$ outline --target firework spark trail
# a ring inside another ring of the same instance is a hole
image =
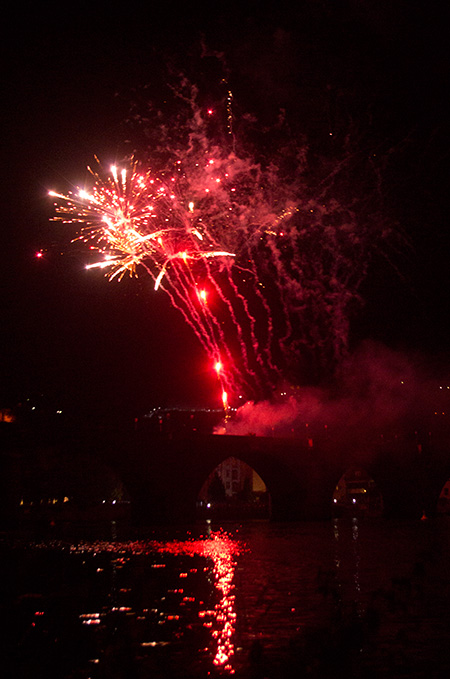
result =
[[[292,255],[287,261],[275,239],[275,233],[271,234],[272,238],[268,239],[267,244],[271,251],[271,257],[278,279],[278,288],[286,322],[286,332],[279,342],[285,347],[292,341],[293,331],[291,316],[307,308],[310,319],[308,335],[298,336],[297,341],[311,348],[325,352],[325,346],[332,334],[336,353],[342,353],[347,347],[348,326],[346,326],[346,307],[354,292],[350,293],[351,288],[349,276],[344,276],[342,258],[336,257],[339,252],[339,245],[336,241],[336,231],[328,229],[328,239],[320,242],[320,247],[313,260],[315,277],[312,281],[306,270],[311,267],[311,259],[305,256],[299,248],[291,247],[304,236],[305,227],[292,223],[281,235],[292,251]],[[323,217],[327,214],[325,208],[311,201],[304,206],[302,212],[298,211],[302,219],[305,214],[319,213],[309,225],[307,237],[321,230]]]
[[[216,292],[219,299],[227,310],[236,330],[239,340],[241,350],[247,370],[251,373],[247,359],[247,350],[242,333],[241,327],[235,316],[232,304],[223,292],[221,287],[218,282],[212,274],[211,270],[207,266],[207,279],[209,284]],[[235,361],[228,346],[225,335],[218,320],[215,315],[210,312],[204,304],[203,306],[205,315],[211,328],[214,327],[219,333],[221,347],[217,352],[217,360],[220,361],[222,356],[226,355],[230,373],[235,373],[237,368],[235,368]],[[238,383],[244,378],[239,378],[239,374],[233,374],[234,387],[229,383],[227,387],[233,393]]]
[[[358,289],[367,272],[368,256],[384,236],[384,224],[374,209],[367,219],[367,195],[355,199],[349,188],[353,163],[337,158],[334,166],[322,164],[327,176],[316,176],[314,185],[307,186],[307,148],[275,137],[275,146],[248,149],[232,110],[233,95],[225,79],[226,96],[223,102],[224,125],[213,123],[216,112],[198,104],[198,89],[185,79],[172,92],[183,107],[173,121],[162,122],[161,111],[146,106],[144,115],[132,117],[141,140],[133,147],[140,149],[141,163],[131,162],[129,170],[113,167],[110,175],[88,169],[94,181],[92,189],[67,194],[52,193],[57,202],[57,219],[80,227],[76,240],[101,256],[87,267],[103,269],[110,280],[137,275],[141,267],[153,279],[155,290],[162,290],[194,331],[211,362],[224,361],[220,380],[223,392],[260,398],[263,385],[272,386],[281,379],[282,363],[290,369],[303,360],[298,349],[313,360],[332,363],[346,352],[349,329],[349,309],[359,299]],[[345,172],[344,200],[341,206],[334,194],[336,180]],[[216,303],[209,305],[206,301],[207,290],[214,291]]]
[[[282,305],[286,328],[284,335],[280,337],[280,344],[287,355],[289,345],[294,341],[295,330],[291,318],[307,308],[310,313],[308,334],[302,335],[297,334],[295,342],[319,349],[323,340],[320,334],[320,323],[319,312],[320,302],[318,302],[317,287],[322,288],[318,268],[316,280],[314,284],[315,292],[307,288],[305,284],[308,280],[302,268],[301,262],[293,258],[289,261],[290,274],[287,270],[280,253],[275,247],[272,251],[274,263],[278,278],[278,287],[280,291],[280,300]],[[325,297],[325,292],[321,289],[322,296]]]
[[[271,347],[274,340],[274,326],[272,318],[272,311],[266,299],[260,289],[260,283],[258,283],[254,286],[256,297],[261,303],[266,315],[267,331],[267,338],[265,344],[262,348],[269,368],[273,374],[280,374],[278,367],[273,363],[271,353]],[[247,271],[253,276],[255,281],[258,281],[258,276],[254,260],[252,259],[249,263],[251,268]],[[256,324],[256,320],[252,314],[251,318],[253,332],[255,333]]]
[[[164,291],[168,296],[173,307],[180,312],[188,325],[192,328],[204,349],[209,354],[211,351],[211,345],[210,336],[206,333],[202,333],[202,324],[198,325],[195,322],[195,313],[193,318],[183,306],[184,301],[182,300],[183,303],[179,303],[176,298],[175,293],[168,288],[164,287]]]
[[[225,340],[223,333],[217,320],[212,314],[204,311],[202,316],[190,298],[189,282],[186,282],[180,271],[174,267],[172,273],[175,278],[175,282],[173,284],[171,274],[165,278],[164,290],[170,297],[174,306],[178,309],[182,311],[184,316],[201,340],[204,347],[207,352],[212,358],[216,358],[220,353],[218,341],[216,337],[216,332],[219,336],[219,339],[223,344]]]
[[[203,301],[200,305],[200,309],[201,313],[198,312],[192,300],[192,292],[197,289],[197,284],[190,269],[187,269],[184,273],[186,279],[189,278],[186,282],[182,281],[180,276],[178,279],[184,294],[183,296],[192,311],[195,315],[200,325],[207,331],[207,335],[211,343],[210,357],[215,360],[219,360],[222,355],[226,354],[231,365],[233,365],[232,357],[227,344],[225,334],[217,317],[212,313]],[[207,260],[204,263],[206,273],[206,277],[209,282],[215,283],[214,279],[211,274]]]
[[[217,359],[221,352],[219,346],[226,346],[225,337],[219,322],[215,316],[202,304],[200,307],[201,313],[196,307],[191,297],[193,291],[195,291],[197,286],[190,269],[183,271],[177,268],[174,272],[176,276],[176,281],[173,287],[185,304],[188,310],[200,328],[204,331],[205,337],[209,343],[209,353],[212,358]]]
[[[226,381],[221,380],[221,386],[229,393],[236,396],[241,389],[246,385],[249,389],[251,386],[246,378],[246,374],[251,375],[257,384],[259,380],[258,375],[250,368],[248,357],[248,351],[241,325],[237,319],[232,302],[224,293],[221,286],[208,268],[207,276],[209,284],[216,292],[218,297],[224,306],[233,325],[239,345],[241,357],[244,363],[245,373],[239,370],[236,364],[236,359],[232,354],[226,337],[216,316],[208,311],[204,304],[203,309],[212,336],[214,336],[214,330],[218,331],[219,338],[215,346],[216,350],[217,361],[221,362],[222,357],[226,357],[227,369],[223,369],[220,375],[227,374],[231,375]],[[231,275],[227,266],[227,280]]]
[[[287,348],[287,342],[293,333],[293,329],[290,316],[290,310],[288,302],[288,287],[286,284],[284,272],[284,266],[282,262],[280,250],[276,247],[272,238],[268,240],[271,258],[277,277],[277,290],[283,318],[286,329],[284,334],[279,337],[279,343],[285,352]],[[270,307],[266,301],[265,306],[269,313],[269,317],[272,318],[272,313]],[[289,281],[289,284],[296,284],[296,282]],[[301,299],[301,295],[295,299]],[[265,299],[263,295],[260,296]]]
[[[249,306],[248,301],[239,291],[238,287],[234,281],[232,275],[232,271],[230,271],[228,278],[231,287],[234,293],[236,298],[241,304],[244,310],[245,315],[249,322],[250,332],[250,339],[256,360],[260,365],[267,378],[270,378],[266,368],[266,364],[261,353],[259,341],[256,335],[255,329],[256,331],[257,320],[251,312]],[[238,325],[240,332],[241,342],[245,345],[240,325]],[[246,363],[246,367],[250,370],[248,366],[248,360],[247,351],[245,351]],[[251,371],[254,376],[257,380],[256,372]],[[272,367],[269,359],[269,368]]]
[[[228,369],[221,371],[220,380],[221,389],[234,393],[236,386],[239,382],[239,374],[235,367],[234,360],[227,343],[225,335],[218,320],[215,315],[211,313],[203,302],[198,310],[192,300],[192,291],[198,288],[189,267],[184,272],[178,268],[173,271],[177,279],[172,283],[171,275],[167,277],[164,291],[168,293],[174,307],[182,312],[184,318],[193,329],[209,357],[215,363],[225,356]]]
[[[238,322],[232,302],[227,297],[223,292],[222,288],[215,279],[211,276],[211,283],[217,292],[219,297],[227,309],[230,318],[234,326],[237,336],[241,351],[241,353],[246,371],[257,380],[258,378],[255,372],[250,367],[247,347],[243,335],[242,325]],[[227,273],[227,279],[230,283],[231,275],[229,270]]]

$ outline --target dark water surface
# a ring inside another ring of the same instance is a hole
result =
[[[131,536],[114,523],[104,529],[100,540],[49,536],[39,540],[6,535],[1,538],[1,618],[4,626],[1,677],[91,678],[216,677],[270,678],[287,677],[450,677],[450,522],[445,516],[437,520],[402,523],[385,521],[373,522],[348,518],[327,522],[276,524],[268,522],[224,525],[200,524],[192,528],[150,530]]]

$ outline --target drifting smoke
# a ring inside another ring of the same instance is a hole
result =
[[[333,386],[326,389],[306,388],[282,392],[287,396],[278,396],[276,401],[249,402],[239,409],[232,421],[217,429],[216,433],[224,433],[233,435],[284,436],[323,436],[325,428],[335,442],[343,441],[367,449],[381,437],[388,439],[428,435],[429,429],[438,422],[442,431],[445,420],[445,405],[450,399],[448,388],[436,379],[422,358],[395,351],[373,342],[365,342],[358,351],[343,363],[340,373]]]

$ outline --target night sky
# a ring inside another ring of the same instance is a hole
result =
[[[21,5],[3,25],[3,93],[2,122],[3,158],[1,245],[2,258],[0,407],[13,407],[19,400],[41,398],[56,407],[103,413],[139,414],[159,405],[216,405],[217,385],[198,342],[164,295],[153,292],[151,279],[126,280],[120,285],[110,284],[100,273],[87,273],[78,254],[62,248],[68,238],[51,219],[54,210],[46,192],[83,181],[94,154],[109,162],[123,158],[124,122],[136,91],[158,92],[168,64],[202,82],[208,82],[200,45],[224,55],[235,100],[242,110],[250,110],[265,122],[281,107],[315,143],[349,125],[361,132],[362,144],[386,157],[382,196],[386,215],[400,226],[411,246],[401,245],[392,253],[392,267],[378,257],[364,287],[365,307],[352,322],[352,344],[369,337],[397,349],[419,351],[442,360],[442,371],[448,360],[449,272],[448,262],[449,110],[450,25],[445,11],[426,3],[381,0],[309,1],[285,11],[280,2],[261,10],[261,3],[221,3],[217,9],[167,3],[156,9],[133,8],[134,2],[101,11],[102,3],[50,6],[38,11]],[[37,260],[34,254],[41,248],[49,253]]]

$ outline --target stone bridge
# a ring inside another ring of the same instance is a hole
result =
[[[340,478],[352,466],[362,467],[372,477],[381,491],[386,515],[401,517],[420,517],[424,511],[431,516],[435,511],[440,491],[450,476],[450,454],[438,445],[420,444],[413,438],[379,443],[363,450],[357,446],[325,437],[321,439],[271,438],[267,437],[188,434],[181,436],[166,436],[139,430],[130,435],[103,442],[97,449],[103,459],[118,472],[130,495],[135,521],[143,523],[191,521],[195,518],[196,501],[201,488],[208,476],[220,462],[231,456],[242,460],[255,470],[263,480],[271,496],[272,518],[278,520],[324,519],[331,516],[333,492]]]

